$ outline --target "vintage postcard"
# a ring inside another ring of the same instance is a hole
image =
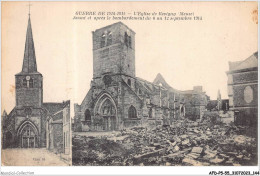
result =
[[[2,2],[2,159],[2,165],[36,165],[109,166],[258,166],[258,2],[252,2]]]
[[[59,90],[58,83],[53,85],[48,94],[44,87],[50,87],[50,85],[45,86],[45,78],[52,77],[52,70],[41,72],[42,66],[48,68],[42,64],[43,57],[40,53],[44,50],[41,42],[44,38],[37,38],[38,29],[34,31],[34,20],[31,19],[31,3],[25,2],[3,2],[2,7],[2,100],[2,114],[1,118],[2,130],[1,137],[2,141],[1,160],[3,166],[67,166],[71,165],[71,129],[70,102],[64,94],[64,101],[58,101],[58,99],[46,98],[44,97],[54,97]],[[14,16],[9,16],[11,10]],[[54,58],[56,54],[50,51],[53,55]],[[57,70],[61,69],[57,64]],[[53,65],[50,61],[48,64]],[[28,9],[27,12],[23,10]],[[18,18],[24,16],[25,18]],[[33,33],[37,39],[35,39]],[[26,18],[27,20],[23,21]]]

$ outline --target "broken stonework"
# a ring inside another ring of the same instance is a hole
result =
[[[167,165],[175,166],[190,165],[194,166],[221,165],[231,166],[232,165],[245,165],[248,163],[257,163],[257,147],[256,139],[241,134],[239,130],[229,135],[222,135],[231,127],[218,125],[214,126],[210,126],[209,123],[202,122],[198,122],[198,126],[194,126],[193,121],[190,126],[188,121],[182,124],[182,119],[175,123],[180,125],[179,126],[159,127],[152,129],[146,129],[142,127],[137,127],[123,130],[119,132],[101,136],[95,135],[91,136],[77,135],[73,136],[73,146],[77,146],[77,150],[74,149],[73,153],[73,157],[78,159],[76,165],[134,165],[169,166]]]
[[[194,153],[201,154],[203,150],[203,148],[201,147],[193,147],[191,152]]]
[[[217,157],[215,158],[210,160],[211,163],[218,164],[222,163],[224,160],[225,159],[221,159]]]

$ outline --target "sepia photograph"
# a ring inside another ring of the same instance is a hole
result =
[[[26,1],[14,2],[1,2],[1,166],[170,166],[218,166],[258,166],[258,1],[216,2],[54,2]],[[229,171],[230,175],[235,175],[235,171]]]
[[[30,3],[28,3],[28,12],[23,15],[27,16],[27,22],[25,22],[21,25],[26,32],[23,36],[19,36],[21,41],[25,39],[23,46],[14,45],[10,46],[5,44],[5,40],[8,43],[5,37],[9,38],[9,35],[13,35],[14,39],[18,37],[15,33],[4,29],[2,30],[3,46],[8,48],[2,52],[2,76],[7,74],[3,71],[11,64],[16,68],[16,63],[21,63],[23,64],[18,64],[21,69],[16,70],[16,74],[12,76],[13,84],[8,86],[13,100],[9,101],[2,98],[2,113],[1,118],[2,126],[2,139],[1,156],[2,166],[67,166],[71,165],[71,128],[70,105],[70,99],[62,102],[44,102],[43,99],[44,95],[43,74],[38,71],[36,59],[37,51],[35,48],[34,44],[39,42],[34,41],[32,24],[31,19]],[[24,56],[20,58],[18,57],[10,63],[7,63],[9,58],[13,53],[9,53],[9,50],[16,51],[17,48],[24,47],[24,53],[14,53],[19,56]],[[5,23],[14,23],[10,20],[2,16],[2,25],[5,26]],[[5,103],[7,108],[10,108],[12,104],[7,104],[13,101],[15,101],[14,107],[7,112],[5,109]],[[2,85],[2,90],[4,90],[5,83],[3,80]],[[1,78],[4,80],[8,77]],[[2,91],[2,95],[6,93]],[[4,8],[3,10],[8,10]],[[3,35],[4,33],[8,35]]]

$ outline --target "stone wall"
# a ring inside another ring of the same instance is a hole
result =
[[[58,124],[54,123],[56,124],[52,124],[53,132],[53,141],[54,151],[58,151],[56,152],[61,153],[63,152],[63,127],[62,123],[56,123]]]
[[[259,72],[255,71],[251,71],[253,72],[245,72],[233,74],[233,82],[234,84],[239,83],[249,82],[253,81],[257,81],[258,79],[258,75],[257,73]]]
[[[249,85],[245,84],[241,84],[239,85],[233,86],[233,103],[235,107],[248,106],[257,106],[258,100],[258,88],[257,84]]]
[[[230,109],[234,111],[234,121],[236,125],[244,125],[252,127],[255,127],[258,121],[257,106],[258,108],[258,76],[257,65],[255,65],[255,67],[246,68],[234,70],[227,72],[228,76],[228,81],[229,99]],[[253,57],[251,55],[251,63],[252,61]],[[255,60],[257,59],[256,57]]]
[[[101,74],[112,73],[116,74],[119,73],[124,74],[135,77],[135,48],[135,33],[122,23],[121,22],[99,29],[93,32],[93,72],[93,78],[100,77],[103,75]],[[125,43],[125,33],[131,38],[131,45]],[[108,42],[108,38],[111,34],[111,42]],[[101,45],[103,39],[106,44]]]
[[[134,92],[128,87],[129,86],[125,84],[121,84],[124,85],[122,89],[123,102],[122,103],[123,110],[122,115],[123,119],[128,119],[128,111],[130,107],[130,106],[134,106],[136,110],[137,114],[137,118],[141,118],[142,116],[142,100],[136,96]]]
[[[234,113],[234,121],[236,125],[240,125],[253,127],[257,127],[258,121],[258,109],[256,108],[242,108],[244,109],[235,110]]]
[[[64,153],[68,155],[69,154],[71,153],[71,127],[70,110],[70,101],[65,108],[63,110],[63,135],[66,134],[65,135],[65,139],[64,143],[66,145],[62,147],[64,147]],[[64,135],[63,137],[63,141],[64,139]]]
[[[31,88],[27,88],[23,87],[22,82],[24,78],[25,80],[25,75],[22,75],[16,76],[16,106],[20,106],[18,107],[25,106],[29,106],[40,107],[42,106],[43,98],[42,80],[42,76],[37,74],[38,75],[30,75],[31,79],[33,79],[33,87]]]

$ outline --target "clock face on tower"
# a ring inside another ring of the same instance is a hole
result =
[[[30,76],[26,76],[26,79],[27,81],[30,80]]]

